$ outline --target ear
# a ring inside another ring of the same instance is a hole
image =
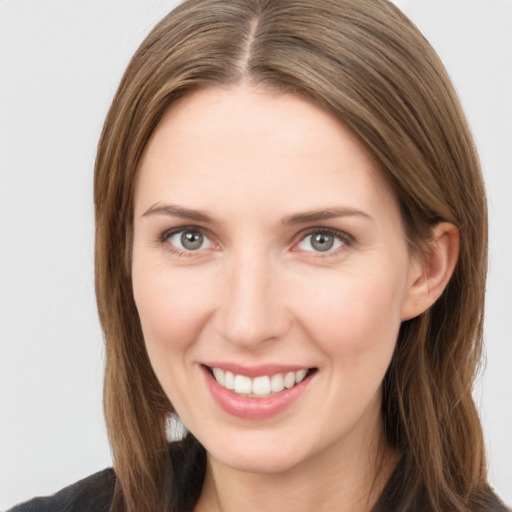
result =
[[[407,288],[402,308],[402,320],[407,320],[416,317],[431,307],[442,294],[452,275],[458,258],[459,250],[459,231],[452,223],[442,222],[434,226],[431,239],[426,252],[412,257]]]

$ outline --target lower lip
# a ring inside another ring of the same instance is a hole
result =
[[[243,419],[254,420],[262,420],[271,418],[281,413],[290,407],[303,394],[311,379],[311,374],[308,374],[304,380],[290,388],[270,396],[262,398],[252,398],[238,395],[232,391],[228,390],[217,383],[215,379],[206,368],[203,367],[206,378],[207,385],[214,399],[221,408],[230,415]]]

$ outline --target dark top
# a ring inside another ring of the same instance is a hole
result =
[[[114,471],[110,468],[94,474],[67,487],[52,496],[35,498],[29,501],[14,507],[9,512],[108,512],[113,496],[116,479]]]
[[[115,472],[109,468],[92,475],[65,488],[52,496],[35,498],[12,508],[7,512],[108,512],[113,497],[116,480]],[[406,457],[403,457],[392,475],[379,500],[371,512],[433,512],[427,501],[420,492],[403,493],[403,486],[407,484],[411,469]],[[510,512],[489,488],[488,494],[477,503],[470,505],[467,509],[475,512]]]

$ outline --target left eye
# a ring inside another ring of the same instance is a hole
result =
[[[297,247],[298,249],[303,251],[326,252],[333,251],[346,244],[346,242],[341,235],[331,231],[317,231],[309,234],[301,240]]]
[[[212,243],[205,235],[202,231],[195,229],[183,229],[180,231],[176,232],[168,237],[170,244],[179,250],[184,251],[196,251],[212,247]]]

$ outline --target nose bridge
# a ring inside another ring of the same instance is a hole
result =
[[[275,262],[262,249],[250,251],[242,251],[231,256],[225,276],[227,281],[223,285],[222,302],[219,307],[218,312],[217,330],[226,340],[239,345],[248,347],[257,347],[262,342],[278,338],[283,335],[288,326],[287,312],[278,289],[279,281]]]

